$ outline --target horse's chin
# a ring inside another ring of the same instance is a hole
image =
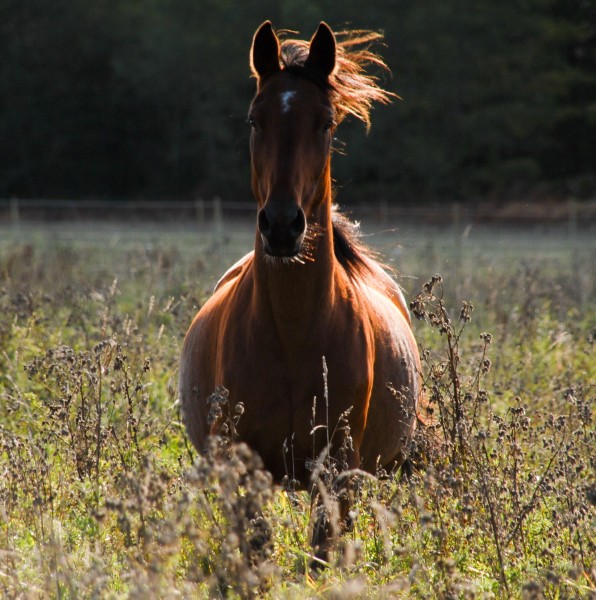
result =
[[[299,252],[292,254],[272,254],[264,251],[263,257],[264,255],[265,262],[275,268],[290,265],[303,265],[308,261],[301,252]]]
[[[261,236],[262,240],[264,254],[268,260],[274,261],[279,260],[282,262],[292,262],[300,257],[302,250],[303,235],[291,245],[281,244],[272,244],[263,236]]]

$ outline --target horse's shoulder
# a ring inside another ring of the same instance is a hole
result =
[[[213,291],[215,292],[219,291],[224,285],[238,277],[243,271],[252,261],[254,257],[254,250],[251,250],[228,269],[218,281]]]
[[[244,256],[228,269],[218,281],[211,295],[201,307],[194,319],[187,333],[187,339],[197,341],[193,343],[199,344],[201,340],[209,340],[218,331],[220,323],[226,320],[230,305],[229,299],[230,299],[234,283],[252,261],[254,252],[252,251]]]

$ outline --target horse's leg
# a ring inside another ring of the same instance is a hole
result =
[[[319,569],[329,562],[330,554],[340,535],[351,528],[352,524],[349,516],[355,485],[355,476],[349,472],[359,467],[360,461],[359,451],[353,448],[343,447],[340,452],[342,468],[329,489],[319,476],[313,487],[313,496],[316,503],[316,518],[313,530],[312,543],[314,558],[310,568]]]

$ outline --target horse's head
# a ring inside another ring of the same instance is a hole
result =
[[[330,153],[335,121],[334,109],[330,97],[329,77],[335,69],[336,45],[334,33],[322,22],[309,44],[295,47],[304,55],[289,67],[281,68],[280,43],[269,22],[265,22],[256,32],[251,51],[251,66],[258,80],[257,93],[250,107],[249,120],[252,129],[250,145],[252,162],[253,191],[258,203],[258,227],[265,252],[271,256],[290,257],[299,254],[306,233],[307,221],[323,201],[330,197]]]

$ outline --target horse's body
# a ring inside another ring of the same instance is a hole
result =
[[[228,389],[231,404],[242,402],[245,410],[237,426],[238,437],[255,449],[278,482],[287,476],[309,489],[312,464],[330,441],[330,456],[337,456],[342,447],[344,466],[375,472],[377,468],[398,466],[403,460],[416,423],[416,406],[419,393],[419,358],[404,299],[397,285],[356,239],[348,223],[332,210],[330,155],[333,130],[347,112],[367,121],[371,100],[387,101],[388,97],[337,44],[329,28],[322,23],[310,44],[285,41],[281,49],[284,66],[280,65],[280,45],[268,22],[256,32],[251,55],[253,70],[258,78],[258,90],[251,107],[253,186],[259,209],[255,248],[222,276],[214,294],[201,309],[187,333],[180,364],[180,394],[187,430],[195,447],[201,452],[209,435],[217,432],[218,423],[209,425],[207,399],[219,385]],[[328,390],[324,390],[323,356],[328,370]],[[367,52],[360,53],[361,62],[379,59]],[[339,426],[343,414],[350,428]],[[366,91],[357,98],[358,84]]]

